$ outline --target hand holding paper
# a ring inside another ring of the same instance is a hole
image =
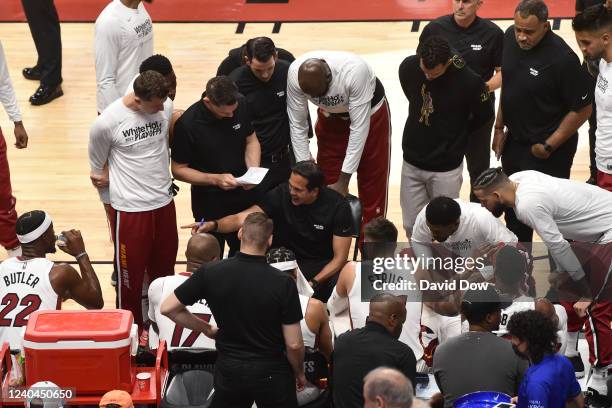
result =
[[[246,173],[240,177],[236,178],[236,181],[241,185],[257,185],[263,180],[269,169],[265,168],[257,167],[250,167]]]

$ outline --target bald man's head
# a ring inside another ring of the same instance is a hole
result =
[[[187,261],[187,269],[189,272],[193,272],[206,263],[220,259],[220,247],[218,241],[213,235],[204,233],[205,234],[197,234],[192,236],[188,242],[185,254]]]
[[[401,333],[403,324],[406,318],[405,298],[384,293],[375,296],[370,300],[368,322],[375,322],[385,327],[395,338],[399,338]]]
[[[301,89],[304,93],[312,97],[321,97],[325,95],[329,89],[332,78],[331,71],[327,63],[321,59],[312,58],[303,62],[299,68],[298,73],[298,82]]]
[[[557,328],[559,320],[554,306],[548,299],[544,298],[540,298],[535,301],[535,310],[539,312],[545,316],[550,319],[554,324]]]
[[[405,375],[396,369],[385,367],[380,367],[369,372],[364,379],[364,408],[378,407],[393,408],[411,408],[413,401],[413,396],[414,392],[411,383]]]

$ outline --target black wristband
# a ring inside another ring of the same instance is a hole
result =
[[[319,286],[320,283],[314,278],[313,278],[310,280],[312,288],[315,289]]]

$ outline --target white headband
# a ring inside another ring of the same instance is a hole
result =
[[[288,261],[275,263],[269,264],[278,270],[285,271],[293,269],[296,269],[298,266],[297,262],[294,260],[290,261]]]
[[[44,212],[45,217],[41,225],[34,230],[26,234],[22,235],[16,235],[20,243],[24,244],[32,242],[37,239],[44,234],[52,223],[52,220],[48,213]]]

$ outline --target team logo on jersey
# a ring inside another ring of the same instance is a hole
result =
[[[434,107],[432,98],[430,93],[426,89],[426,84],[423,84],[421,88],[421,93],[423,100],[421,111],[421,115],[418,123],[423,123],[429,127],[430,125],[429,117],[434,111]]]
[[[158,121],[154,121],[146,124],[147,125],[133,127],[122,131],[125,142],[135,142],[144,140],[151,137],[157,136],[162,134],[164,122]]]
[[[477,51],[481,51],[483,48],[481,44],[471,44],[471,46],[472,50]]]
[[[279,91],[278,93],[277,91],[277,96],[279,97],[283,97],[285,95],[285,91]]]
[[[139,38],[143,38],[150,34],[152,30],[152,23],[150,19],[147,19],[145,22],[135,27],[134,28],[134,32],[135,31]]]
[[[345,101],[344,96],[340,95],[335,95],[333,96],[326,96],[320,97],[318,98],[318,102],[320,105],[333,106],[344,104]]]
[[[537,70],[533,68],[529,68],[530,74],[535,77],[537,77],[539,75],[539,71],[537,71]]]
[[[602,93],[606,93],[608,86],[608,80],[601,75],[598,75],[597,82],[597,87]]]
[[[464,59],[461,56],[457,55],[453,55],[452,60],[452,64],[458,69],[462,69],[464,68],[466,64]]]
[[[241,128],[241,124],[239,123],[233,126],[234,131],[235,130],[239,130]]]
[[[313,227],[318,230],[324,230],[324,226],[322,225],[317,224],[313,224]]]

